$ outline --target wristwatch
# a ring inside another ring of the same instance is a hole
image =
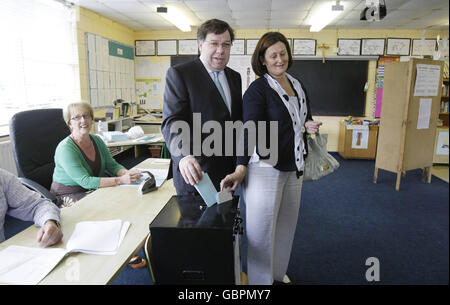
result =
[[[47,222],[52,221],[56,224],[56,226],[59,228],[61,228],[61,226],[59,222],[59,221],[52,219],[47,219],[49,220],[45,221],[44,226]]]

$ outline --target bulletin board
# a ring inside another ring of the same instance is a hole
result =
[[[101,36],[90,33],[86,33],[86,40],[88,68],[89,98],[89,102],[94,109],[96,108],[113,107],[113,100],[121,99],[129,103],[136,103],[135,79],[134,62],[134,48],[132,47],[115,41],[109,40]]]
[[[136,79],[135,79],[137,103],[139,108],[158,111],[162,110],[164,87],[165,89],[165,80],[167,71],[170,66],[170,56],[142,56],[136,58],[135,67],[135,71]]]

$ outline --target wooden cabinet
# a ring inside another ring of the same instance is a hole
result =
[[[440,110],[443,62],[423,59],[412,59],[408,62],[386,63],[385,70],[383,100],[379,130],[377,152],[375,165],[374,182],[377,184],[378,170],[381,169],[397,173],[396,190],[400,188],[401,175],[409,170],[418,169],[423,169],[423,180],[431,183],[431,170],[435,148],[436,130],[436,124]]]
[[[338,152],[340,156],[346,159],[375,159],[376,153],[378,133],[378,126],[370,126],[352,125],[348,125],[343,122],[340,122],[339,140],[338,147]],[[365,135],[366,131],[369,135]]]

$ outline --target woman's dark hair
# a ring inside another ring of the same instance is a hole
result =
[[[251,62],[254,73],[260,77],[267,73],[267,68],[263,63],[266,50],[271,46],[278,42],[282,42],[285,46],[288,53],[289,60],[288,65],[288,70],[291,66],[293,62],[291,53],[290,46],[285,36],[279,32],[267,32],[260,38],[254,51],[252,57]]]
[[[228,30],[232,43],[234,40],[234,30],[230,27],[228,23],[224,21],[216,19],[210,19],[203,23],[199,28],[197,32],[197,39],[200,41],[204,41],[208,33],[221,34]]]

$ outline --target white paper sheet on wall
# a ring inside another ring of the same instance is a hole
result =
[[[96,70],[97,68],[96,64],[97,58],[96,53],[92,51],[93,52],[89,51],[88,53],[88,57],[89,69],[92,70]]]
[[[430,118],[431,112],[432,100],[433,99],[430,98],[426,99],[420,99],[419,112],[418,116],[417,129],[428,129],[429,127]]]
[[[369,130],[367,129],[353,129],[352,134],[352,148],[355,149],[366,149],[368,148],[369,136]]]
[[[227,66],[236,71],[240,73],[242,82],[242,95],[246,91],[248,87],[255,79],[255,74],[252,69],[251,66],[251,56],[249,55],[232,55]]]
[[[91,88],[94,89],[98,87],[97,82],[97,74],[95,70],[90,70],[89,73],[89,83]]]
[[[449,155],[449,132],[447,131],[440,131],[438,135],[438,139],[436,149],[436,154],[439,155]]]
[[[440,66],[427,64],[417,64],[417,68],[416,79],[414,90],[414,96],[438,96],[438,90],[440,87],[439,81],[440,79]]]

